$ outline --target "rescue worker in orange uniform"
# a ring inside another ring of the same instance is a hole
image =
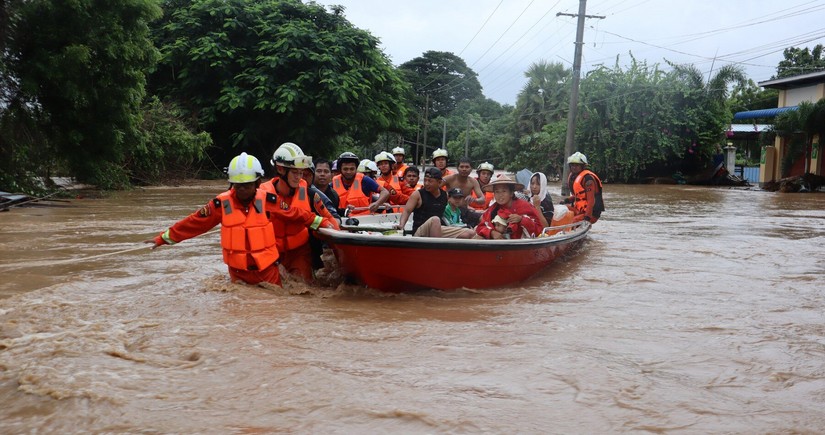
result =
[[[221,243],[224,261],[227,265],[230,277],[233,282],[239,281],[254,285],[263,282],[281,285],[278,262],[280,256],[275,238],[274,223],[283,221],[315,230],[322,227],[335,228],[334,222],[302,209],[291,207],[275,194],[265,192],[259,188],[264,173],[259,161],[253,156],[243,153],[231,160],[227,171],[230,189],[221,194],[197,211],[176,223],[164,232],[146,242],[154,245],[153,249],[166,244],[172,245],[205,233],[221,223]]]
[[[482,190],[491,180],[494,172],[494,166],[487,162],[479,164],[476,170],[477,176],[476,178]],[[481,212],[485,211],[490,205],[493,199],[493,195],[492,191],[486,191],[484,194],[484,202],[479,202],[473,201],[469,203],[470,207]],[[473,198],[477,198],[475,191],[472,192]]]
[[[301,149],[294,143],[286,142],[278,147],[273,154],[271,162],[276,172],[276,176],[261,186],[263,190],[275,194],[291,207],[315,213],[332,222],[335,229],[339,229],[337,220],[327,209],[321,196],[310,190],[308,184],[303,178],[304,170],[310,168],[312,162],[311,157],[305,155]],[[274,233],[282,264],[291,275],[299,276],[307,283],[313,283],[313,257],[310,241],[310,234],[305,226],[280,220],[274,223]]]
[[[406,170],[408,166],[404,161],[405,155],[405,151],[403,147],[397,147],[392,149],[392,153],[394,160],[392,167],[392,169],[398,179],[399,183],[403,182],[404,175]]]
[[[442,173],[442,178],[446,177],[454,173],[454,172],[447,168],[448,162],[448,153],[446,149],[438,148],[433,152],[432,157],[433,166],[439,169]],[[446,191],[446,186],[441,188]]]
[[[413,192],[419,189],[423,186],[419,181],[420,177],[420,172],[418,168],[414,166],[408,166],[405,170],[403,180],[400,187],[401,188],[401,192],[399,196],[399,201],[405,204]]]
[[[381,152],[376,155],[374,160],[377,165],[378,170],[378,174],[375,181],[389,192],[389,203],[393,205],[404,205],[407,201],[401,202],[401,185],[397,176],[392,170],[393,162],[395,161],[393,155],[387,152]]]
[[[355,216],[377,212],[382,204],[388,200],[390,192],[378,185],[375,180],[361,173],[357,173],[357,168],[360,162],[357,156],[351,152],[344,152],[339,157],[337,161],[341,174],[333,177],[332,186],[339,197],[338,211],[341,216],[351,215]],[[375,202],[371,202],[371,196],[374,192],[380,194]]]
[[[593,224],[598,220],[601,214],[605,209],[602,193],[602,183],[596,174],[585,168],[588,164],[586,156],[580,152],[576,152],[569,157],[567,161],[570,169],[570,173],[568,181],[569,187],[571,193],[570,197],[562,201],[561,204],[573,204],[569,207],[574,213],[574,222],[586,220]]]

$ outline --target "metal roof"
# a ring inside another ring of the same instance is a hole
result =
[[[781,113],[797,109],[797,106],[787,106],[789,107],[774,108],[740,112],[736,113],[733,118],[735,120],[747,119],[764,118],[772,118],[776,116]]]
[[[779,89],[786,89],[807,86],[813,84],[825,83],[825,70],[811,73],[776,79],[769,80],[758,83],[760,87]]]

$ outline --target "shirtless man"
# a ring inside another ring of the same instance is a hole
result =
[[[471,163],[469,157],[460,157],[457,168],[458,173],[446,176],[443,180],[443,184],[447,191],[454,188],[460,188],[464,194],[464,204],[465,206],[472,202],[483,204],[485,201],[485,196],[477,179],[473,178],[469,176],[472,171]],[[475,196],[471,195],[471,192],[475,192]]]

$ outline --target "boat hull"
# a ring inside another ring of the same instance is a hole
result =
[[[342,273],[370,287],[384,291],[397,292],[419,289],[451,290],[464,288],[473,289],[486,289],[508,286],[528,279],[577,246],[583,241],[591,225],[586,222],[571,227],[568,231],[550,237],[516,240],[464,240],[375,235],[321,230],[319,235],[331,245],[335,252]]]

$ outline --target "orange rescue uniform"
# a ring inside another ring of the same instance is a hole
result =
[[[227,265],[232,282],[241,281],[251,284],[266,282],[281,285],[277,262],[279,255],[274,230],[274,222],[285,221],[306,227],[331,226],[331,221],[323,225],[323,219],[308,211],[291,207],[273,194],[258,189],[254,198],[246,207],[236,199],[234,188],[221,194],[197,211],[176,223],[165,232],[156,237],[156,245],[178,243],[205,233],[221,223],[221,243],[224,261]],[[162,239],[163,243],[158,242],[158,238]]]
[[[371,201],[369,197],[364,194],[361,188],[361,185],[364,175],[363,173],[356,173],[353,181],[349,188],[345,187],[342,175],[338,175],[333,178],[332,185],[339,197],[338,209],[346,209],[348,205],[358,208],[364,208],[369,207]],[[351,216],[370,214],[369,210],[358,210],[350,213]]]

